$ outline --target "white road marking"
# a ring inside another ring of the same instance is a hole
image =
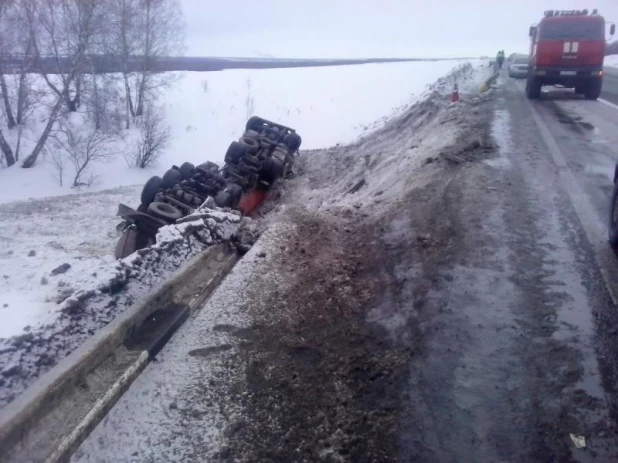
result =
[[[563,189],[568,195],[584,230],[586,236],[593,250],[594,257],[607,289],[614,305],[618,307],[618,262],[608,242],[607,224],[600,219],[587,196],[580,186],[568,165],[564,156],[554,138],[535,107],[527,98],[526,100],[532,115],[548,148],[554,162],[558,168],[558,173]],[[607,216],[605,220],[609,219],[609,210]]]
[[[608,101],[604,99],[598,98],[600,99],[596,100],[604,104],[617,110],[618,110],[618,105],[615,104]]]

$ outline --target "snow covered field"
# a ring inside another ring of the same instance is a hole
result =
[[[460,63],[456,61],[441,61],[312,68],[256,70],[233,70],[203,73],[191,72],[182,74],[176,85],[162,94],[161,100],[167,111],[167,122],[170,126],[173,139],[167,152],[151,172],[128,167],[121,152],[133,149],[134,137],[128,134],[126,144],[113,161],[92,166],[98,178],[94,185],[78,192],[99,191],[120,186],[143,184],[151,175],[163,173],[169,166],[187,161],[199,164],[207,160],[222,163],[228,144],[241,135],[249,115],[254,114],[286,124],[296,129],[303,138],[303,149],[326,147],[353,141],[360,134],[377,126],[396,109],[413,102],[426,86]],[[0,203],[25,199],[77,193],[68,186],[59,187],[54,167],[49,159],[44,159],[32,169],[25,170],[16,165],[9,169],[0,169]]]
[[[172,163],[213,161],[221,162],[228,144],[242,133],[247,114],[248,80],[251,87],[253,113],[295,127],[303,138],[303,150],[353,142],[359,136],[384,125],[388,119],[401,113],[418,99],[430,84],[462,63],[450,62],[406,63],[308,69],[229,71],[214,73],[189,73],[164,97],[174,138],[171,148],[156,170],[159,175]],[[0,313],[3,319],[0,338],[7,338],[33,331],[62,317],[61,301],[70,293],[98,280],[115,266],[113,252],[116,236],[114,225],[119,221],[114,215],[119,201],[136,207],[141,186],[119,186],[140,183],[154,173],[129,169],[122,157],[111,163],[99,166],[100,183],[93,189],[120,187],[102,192],[16,202],[11,200],[62,194],[75,191],[54,184],[53,171],[48,163],[41,163],[32,171],[16,167],[0,170],[0,201],[8,204],[0,204],[0,240],[7,244],[0,251]],[[489,68],[473,74],[461,92],[474,92],[489,72]],[[65,274],[53,276],[49,273],[64,262],[72,266]],[[0,356],[0,373],[7,368]]]

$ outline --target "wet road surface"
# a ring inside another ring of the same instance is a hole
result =
[[[434,282],[421,311],[430,314],[423,325],[424,353],[412,362],[407,401],[407,422],[402,433],[402,461],[476,462],[481,461],[617,461],[618,455],[614,404],[616,379],[615,366],[617,322],[616,309],[605,286],[593,247],[600,243],[591,244],[566,190],[574,186],[565,183],[533,118],[519,82],[503,79],[497,95],[492,134],[500,149],[497,158],[486,160],[484,168],[469,164],[458,173],[447,192],[444,213],[458,224],[454,231],[460,240],[457,251],[444,252],[440,263],[425,276]],[[617,132],[618,111],[596,102],[577,101],[578,111],[593,114],[605,123],[601,131],[586,126],[583,118],[578,122],[562,122],[555,108],[563,106],[547,96],[534,104],[566,159],[573,177],[594,207],[595,228],[605,220],[615,153],[613,138]],[[586,436],[586,449],[577,449],[570,435]],[[608,256],[612,252],[606,243],[601,243]]]
[[[618,105],[618,68],[614,68],[606,67],[604,70],[605,74],[601,98],[610,102]]]
[[[229,280],[223,290],[239,293],[236,307],[213,298],[225,315],[223,321],[203,311],[160,355],[161,362],[150,367],[80,449],[74,461],[153,461],[165,454],[166,461],[214,461],[383,461],[428,462],[525,462],[618,461],[616,406],[618,323],[615,301],[616,260],[605,241],[605,224],[618,132],[618,110],[598,102],[586,102],[566,93],[550,94],[531,104],[524,96],[522,83],[503,76],[490,103],[477,113],[490,121],[479,143],[485,149],[459,164],[446,164],[440,176],[412,193],[378,227],[351,229],[308,221],[305,232],[290,235],[290,242],[309,243],[314,236],[322,235],[304,269],[291,284],[279,282],[272,299],[264,296],[268,280],[258,289],[239,290]],[[287,244],[279,265],[291,275],[298,266]],[[335,284],[320,292],[333,278],[320,279],[332,267],[340,267]],[[257,326],[247,314],[265,313]],[[250,265],[264,266],[252,250]],[[222,441],[229,443],[222,451],[212,450]],[[284,298],[293,301],[288,308],[279,305]],[[352,285],[341,298],[336,290]],[[320,252],[320,243],[331,243]]]

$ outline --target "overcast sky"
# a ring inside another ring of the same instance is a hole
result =
[[[508,52],[526,52],[528,47],[528,27],[541,19],[544,9],[597,9],[609,21],[618,22],[618,0],[597,0],[593,3],[552,0],[256,0],[181,0],[187,26],[187,56],[248,56],[318,58],[390,57],[446,57],[492,55],[500,48]]]

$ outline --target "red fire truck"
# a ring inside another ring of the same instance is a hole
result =
[[[545,85],[552,85],[575,89],[575,93],[584,95],[586,99],[595,100],[600,96],[603,77],[603,65],[606,43],[606,21],[594,9],[590,15],[587,10],[555,11],[546,11],[540,23],[530,27],[529,33],[531,41],[526,92],[529,99],[538,99],[541,94],[541,88]],[[609,31],[612,36],[615,32],[615,25],[611,24]]]

